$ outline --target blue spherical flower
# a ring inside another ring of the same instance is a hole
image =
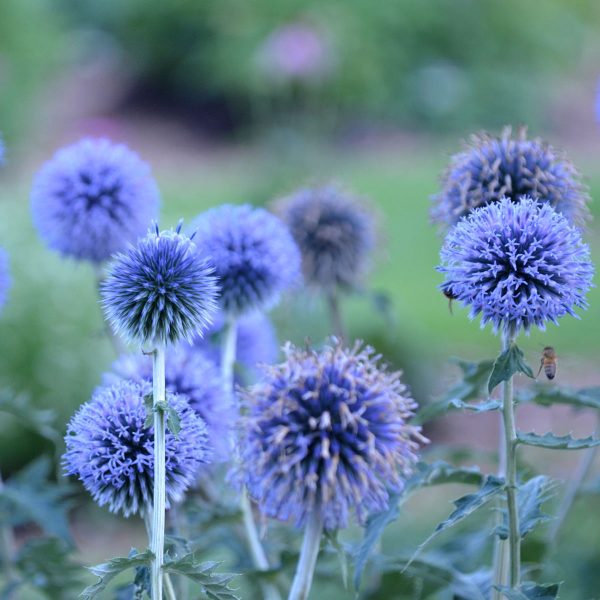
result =
[[[523,327],[527,332],[533,324],[543,330],[547,321],[557,323],[557,319],[567,314],[575,316],[574,307],[587,307],[585,296],[591,285],[593,270],[588,247],[582,242],[581,233],[549,205],[527,198],[518,203],[506,198],[498,202],[476,210],[468,217],[462,220],[449,232],[441,252],[442,266],[438,268],[447,277],[441,288],[451,297],[470,307],[470,318],[482,315],[482,326],[491,321],[496,332],[500,329],[516,332]]]
[[[95,139],[85,138],[77,143],[59,150],[42,168],[35,179],[32,192],[32,209],[35,224],[42,238],[50,248],[68,256],[97,263],[108,259],[113,253],[124,250],[128,243],[132,243],[145,233],[152,220],[156,219],[159,205],[159,193],[148,166],[137,155],[124,145],[113,143],[106,139]]]
[[[218,287],[213,268],[202,259],[193,242],[186,236],[180,233],[180,226],[175,230],[159,232],[157,227],[134,246],[130,246],[126,252],[117,255],[101,288],[102,302],[107,317],[116,331],[128,340],[142,343],[165,342],[176,342],[181,339],[191,340],[209,325],[212,313],[216,308]]]
[[[505,128],[499,138],[483,133],[474,135],[464,151],[453,156],[449,166],[442,178],[440,193],[433,197],[432,219],[445,226],[452,226],[474,209],[507,197],[517,203],[522,196],[528,196],[548,204],[574,224],[582,226],[590,214],[587,206],[589,196],[579,173],[571,163],[551,146],[539,139],[526,139],[526,128],[520,128],[514,137],[511,128]]]
[[[10,287],[10,276],[8,256],[6,252],[0,247],[0,309],[3,307],[6,301],[8,291]]]
[[[249,409],[244,423],[241,453],[248,490],[264,514],[282,520],[292,519],[301,527],[310,513],[318,511],[326,529],[331,530],[347,526],[350,513],[354,511],[361,523],[370,512],[382,510],[387,506],[389,490],[401,490],[417,459],[418,442],[424,442],[418,428],[407,423],[416,405],[401,382],[398,373],[389,373],[380,367],[374,351],[356,344],[351,350],[339,346],[326,348],[320,353],[297,349],[289,345],[285,348],[286,362],[269,368],[262,382],[243,393]]]
[[[237,330],[236,343],[236,362],[253,376],[257,376],[257,367],[262,364],[270,364],[276,361],[279,351],[279,345],[276,332],[272,322],[265,313],[252,313],[239,318],[236,323]],[[221,346],[223,330],[225,323],[223,313],[219,311],[213,321],[212,325],[208,328],[203,337],[198,337],[193,344],[220,365]]]
[[[282,215],[300,249],[302,256],[302,267],[305,280],[310,284],[323,289],[328,290],[337,286],[348,289],[355,287],[366,269],[369,255],[375,244],[375,231],[373,215],[353,197],[332,185],[303,189],[278,202],[278,209]]]
[[[298,249],[286,227],[279,219],[265,210],[247,205],[240,206],[224,205],[201,214],[192,225],[192,230],[196,230],[194,240],[201,256],[208,256],[215,267],[221,289],[220,305],[227,314],[238,316],[253,311],[269,308],[278,300],[280,293],[295,283],[299,276],[300,258]]]
[[[118,512],[127,517],[148,510],[152,503],[154,456],[153,452],[154,438],[153,427],[145,428],[146,412],[143,396],[151,392],[151,385],[121,381],[112,386],[98,388],[89,402],[83,405],[70,421],[65,439],[66,451],[63,457],[63,464],[67,474],[77,476],[100,506],[108,505],[111,512]],[[168,392],[167,400],[178,413],[181,421],[181,429],[177,437],[167,430],[166,437],[166,486],[167,506],[181,499],[184,493],[196,480],[210,457],[205,424],[188,405],[187,401]]]
[[[190,406],[207,424],[209,445],[213,450],[215,460],[222,461],[228,459],[230,434],[234,426],[236,417],[232,405],[232,399],[224,396],[223,385],[217,365],[200,350],[191,346],[181,344],[167,350],[165,375],[167,391],[177,394],[179,398],[187,400]],[[105,374],[104,381],[108,384],[123,379],[138,382],[152,382],[152,358],[142,354],[128,354],[120,357],[113,365],[113,372]]]

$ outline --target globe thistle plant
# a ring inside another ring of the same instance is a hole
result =
[[[285,226],[278,218],[261,208],[255,208],[248,205],[236,206],[224,205],[204,212],[194,221],[191,228],[195,233],[194,240],[201,256],[209,256],[218,277],[220,286],[220,305],[226,315],[236,317],[258,310],[268,309],[275,304],[282,292],[297,282],[299,277],[300,257],[298,249]]]
[[[85,138],[74,144],[61,149],[41,168],[34,181],[31,197],[34,222],[41,237],[48,246],[64,255],[97,263],[107,260],[114,253],[124,250],[128,243],[133,243],[146,231],[152,220],[156,219],[159,205],[159,193],[149,167],[138,155],[122,144],[116,144],[106,139]]]
[[[116,257],[101,288],[102,302],[107,317],[115,330],[127,340],[143,344],[152,342],[173,343],[183,339],[191,341],[209,325],[212,313],[216,308],[218,288],[213,268],[201,257],[192,241],[180,232],[181,225],[175,230],[159,231],[157,226],[138,242]]]
[[[6,301],[9,288],[10,288],[10,276],[8,256],[6,252],[0,247],[0,310],[2,309]]]
[[[494,330],[527,331],[534,325],[543,330],[547,321],[557,323],[558,319],[567,314],[575,316],[574,307],[587,307],[585,296],[591,285],[593,269],[588,248],[582,240],[580,231],[548,204],[527,197],[517,204],[507,197],[498,202],[476,210],[460,222],[449,232],[441,252],[442,266],[438,269],[446,275],[442,288],[449,296],[470,307],[470,319],[480,314],[482,326],[491,321]]]
[[[278,202],[278,209],[300,249],[302,257],[302,268],[305,280],[310,285],[327,291],[333,288],[351,289],[356,286],[367,265],[369,254],[375,243],[374,219],[372,214],[355,198],[332,185],[302,189]]]
[[[463,151],[453,156],[448,167],[441,180],[441,191],[433,198],[432,219],[444,227],[451,227],[473,210],[506,197],[517,203],[522,196],[527,196],[548,204],[573,224],[581,227],[589,216],[587,205],[589,197],[586,187],[582,184],[581,176],[573,164],[548,144],[539,139],[526,139],[526,128],[519,128],[514,136],[511,127],[506,127],[498,138],[484,132],[474,135]]]
[[[387,372],[372,349],[356,343],[350,350],[338,345],[327,347],[320,353],[298,349],[288,344],[284,349],[286,360],[281,364],[266,368],[263,380],[245,392],[243,397],[249,410],[244,422],[242,453],[245,477],[249,492],[265,515],[282,520],[292,520],[302,527],[310,514],[317,514],[327,531],[346,527],[353,512],[361,523],[368,514],[385,508],[390,490],[401,490],[417,459],[418,443],[424,441],[417,427],[407,424],[416,405],[400,380],[400,374]]]
[[[97,503],[101,506],[107,505],[110,511],[128,516],[148,512],[152,506],[154,455],[154,428],[145,426],[146,416],[144,397],[152,389],[148,384],[122,380],[111,386],[97,388],[89,402],[83,405],[70,421],[65,439],[66,447],[63,462],[66,473],[78,477]],[[206,426],[204,422],[191,408],[185,399],[169,393],[167,400],[180,417],[181,429],[177,436],[167,431],[166,438],[166,505],[180,500],[188,487],[193,484],[210,458]]]
[[[190,407],[207,423],[208,433],[208,442],[213,451],[213,457],[215,461],[227,460],[229,453],[229,437],[235,421],[235,416],[232,406],[232,399],[224,396],[222,383],[217,365],[199,349],[185,344],[180,345],[167,349],[165,371],[167,392],[176,394],[179,398],[187,400]],[[152,383],[152,358],[143,354],[124,354],[112,365],[112,372],[105,374],[104,381],[108,384],[123,379],[138,382]]]

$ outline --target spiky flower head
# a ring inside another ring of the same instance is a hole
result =
[[[320,353],[295,348],[289,344],[285,348],[286,362],[269,368],[261,382],[243,394],[249,408],[244,422],[241,452],[248,490],[264,514],[282,520],[293,519],[298,527],[304,524],[308,515],[317,510],[327,530],[347,527],[350,513],[355,512],[360,523],[371,512],[384,509],[387,504],[389,490],[401,490],[417,459],[418,441],[424,442],[418,428],[407,423],[416,405],[401,382],[399,373],[389,373],[379,365],[380,357],[358,343],[352,349],[345,349],[338,345],[327,347]]]
[[[543,330],[547,321],[556,323],[559,318],[567,314],[575,316],[574,307],[587,307],[585,295],[591,286],[593,268],[588,247],[583,243],[580,231],[549,205],[526,197],[517,204],[509,198],[504,199],[476,210],[457,224],[448,234],[441,252],[442,266],[438,269],[446,275],[441,289],[451,297],[470,307],[470,319],[480,314],[482,327],[488,322],[492,323],[495,332],[502,330],[516,332],[522,328],[527,332],[533,324]]]
[[[299,279],[300,259],[298,248],[284,224],[275,216],[263,209],[245,205],[238,206],[224,205],[209,210],[199,216],[192,224],[192,230],[196,231],[195,241],[201,256],[208,256],[215,267],[221,289],[220,306],[226,314],[237,316],[270,308],[278,301],[280,294],[295,283]]]
[[[213,450],[215,462],[228,459],[230,434],[235,424],[235,417],[231,398],[225,397],[219,370],[216,364],[200,350],[187,344],[180,344],[167,350],[165,374],[167,391],[177,394],[179,398],[187,400],[190,406],[207,424],[209,445]],[[152,382],[152,357],[141,354],[124,354],[113,364],[111,373],[105,374],[104,380],[107,385],[123,379],[138,382]]]
[[[302,189],[278,202],[278,209],[289,228],[300,249],[302,256],[302,267],[305,280],[311,285],[327,290],[337,287],[348,289],[354,287],[364,272],[368,262],[369,254],[375,243],[374,217],[357,199],[333,185]]]
[[[191,240],[180,232],[181,224],[175,229],[160,232],[157,225],[142,239],[115,258],[101,287],[102,304],[107,318],[111,323],[115,331],[129,341],[143,343],[174,343],[182,339],[191,341],[208,326],[216,306],[218,287],[213,268],[202,257]]]
[[[579,173],[572,163],[550,145],[539,139],[527,139],[525,127],[519,128],[514,136],[511,127],[506,127],[500,136],[496,137],[484,132],[474,135],[463,151],[453,156],[448,167],[441,180],[441,191],[433,197],[432,219],[443,226],[450,227],[473,210],[506,197],[517,203],[523,195],[531,197],[551,206],[571,223],[581,227],[589,216],[587,204],[590,198]]]
[[[108,505],[110,511],[128,516],[148,510],[152,503],[154,456],[154,428],[145,426],[146,416],[144,396],[152,391],[151,385],[122,380],[111,386],[97,388],[89,402],[83,405],[70,421],[65,439],[66,451],[63,457],[63,465],[67,474],[76,476],[100,506]],[[194,483],[210,457],[205,424],[184,399],[168,392],[167,401],[178,413],[182,425],[177,437],[168,430],[166,434],[166,487],[167,507],[173,502],[179,501],[188,487]]]
[[[11,282],[10,277],[9,262],[7,253],[0,247],[0,309],[2,309],[6,301],[9,288]]]
[[[133,243],[146,231],[152,220],[156,219],[159,205],[159,193],[149,167],[138,155],[122,144],[116,144],[106,139],[85,138],[75,144],[62,148],[44,165],[35,178],[31,195],[33,219],[41,237],[48,246],[64,255],[97,263],[107,260],[114,253],[124,250],[128,243]]]
[[[279,350],[276,331],[269,317],[263,313],[251,313],[238,319],[236,323],[237,332],[236,339],[236,362],[251,375],[256,376],[258,371],[257,367],[261,364],[271,364],[276,361]],[[220,364],[220,358],[223,330],[225,323],[223,313],[219,311],[203,337],[198,337],[194,343],[195,347],[214,359],[215,363]]]

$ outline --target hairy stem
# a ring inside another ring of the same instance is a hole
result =
[[[234,367],[236,358],[237,324],[234,318],[229,318],[226,322],[222,339],[221,356],[221,374],[225,399],[234,402]],[[244,488],[241,494],[240,505],[246,539],[253,563],[257,569],[265,571],[270,568],[267,556],[261,543],[252,510],[251,503]],[[265,600],[280,600],[280,596],[276,586],[264,581],[261,585]],[[235,439],[231,439],[231,449],[234,453],[236,446]],[[234,456],[234,460],[239,460],[239,457]]]
[[[5,580],[5,588],[9,590],[9,585],[13,580],[15,576],[13,565],[15,550],[15,542],[12,527],[8,523],[0,528],[0,559],[2,563]],[[4,485],[3,480],[0,473],[0,493]],[[11,593],[5,597],[10,600],[15,596]]]
[[[166,451],[165,428],[165,411],[157,408],[157,404],[165,402],[165,350],[164,345],[159,343],[153,353],[153,385],[154,427],[154,481],[151,541],[150,547],[154,555],[151,571],[151,580],[152,600],[162,600],[163,594],[163,576],[162,569],[164,553],[165,527],[166,481],[165,455]]]
[[[323,530],[323,522],[321,517],[316,510],[308,517],[300,556],[288,600],[306,600],[309,595],[320,546],[320,542]]]
[[[345,328],[342,319],[339,301],[339,296],[336,289],[332,289],[327,294],[327,301],[332,331],[337,338],[341,340],[346,338]]]
[[[513,376],[503,383],[503,417],[505,454],[504,477],[506,488],[508,527],[508,553],[501,552],[502,559],[497,566],[501,574],[508,572],[508,584],[511,589],[516,589],[520,584],[520,560],[521,541],[517,497],[516,430],[514,408]],[[516,337],[514,332],[504,332],[503,337],[503,350],[507,351],[514,342]],[[506,554],[508,554],[508,570],[506,566]],[[506,583],[501,578],[502,584]],[[498,579],[495,575],[494,580]]]

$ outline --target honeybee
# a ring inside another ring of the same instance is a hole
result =
[[[538,376],[543,369],[547,379],[552,380],[555,378],[557,369],[557,356],[556,352],[554,348],[550,346],[546,346],[543,350],[540,364],[540,368],[536,377]]]
[[[448,289],[443,289],[445,290],[442,290],[444,295],[448,300],[448,306],[450,314],[453,315],[452,304],[453,300],[456,300],[457,298],[452,292],[452,291]]]

